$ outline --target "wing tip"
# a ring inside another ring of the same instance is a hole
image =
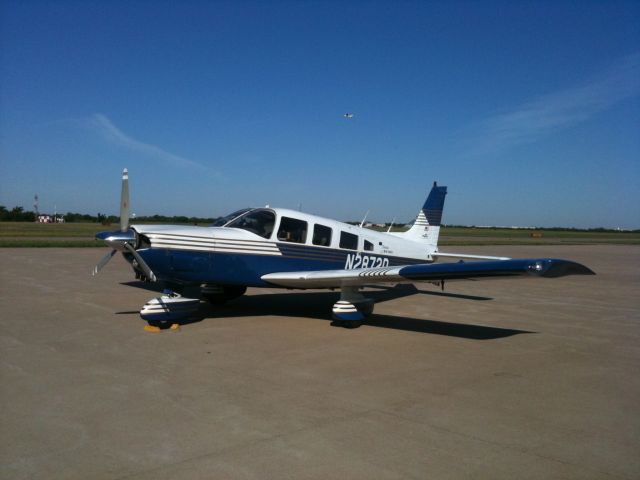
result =
[[[556,259],[547,259],[543,260],[538,260],[532,263],[529,267],[532,273],[533,273],[546,278],[556,278],[571,275],[597,275],[594,271],[582,264],[568,260]]]

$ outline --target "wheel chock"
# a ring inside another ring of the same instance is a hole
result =
[[[179,331],[180,329],[180,324],[176,323],[175,323],[171,325],[170,329],[175,331]]]
[[[161,331],[161,330],[159,327],[150,325],[145,325],[144,328],[145,331],[153,333],[157,333]]]

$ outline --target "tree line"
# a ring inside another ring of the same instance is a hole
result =
[[[130,222],[145,223],[213,223],[217,218],[209,218],[181,216],[152,215],[154,216],[135,216]],[[72,212],[68,212],[64,214],[56,215],[63,218],[65,223],[100,223],[106,225],[119,222],[119,217],[100,213],[96,215],[84,214]],[[0,221],[29,222],[36,222],[36,214],[32,211],[25,211],[23,207],[15,207],[10,210],[0,204]]]
[[[31,222],[35,222],[36,218],[35,213],[30,211],[24,211],[23,207],[19,207],[17,206],[10,210],[5,207],[0,205],[0,221],[14,221]]]
[[[130,221],[138,223],[185,224],[210,224],[215,222],[219,217],[199,217],[155,215],[151,216],[137,216]],[[100,213],[94,215],[69,212],[65,214],[59,214],[58,217],[64,218],[65,223],[100,223],[104,225],[114,224],[119,222],[119,217]],[[36,214],[32,211],[25,211],[23,207],[17,206],[10,210],[0,204],[0,221],[27,222],[36,222]],[[618,232],[621,230],[608,228],[541,227],[528,228],[528,230],[551,231],[582,232],[592,232],[613,233]],[[481,227],[458,225],[442,225],[443,228],[459,228],[463,229],[488,228],[500,228],[498,227]],[[402,222],[392,225],[397,228],[405,226]],[[348,223],[358,226],[361,222],[349,221]],[[636,233],[640,230],[622,230],[627,232]],[[392,223],[386,222],[384,227],[389,227]]]

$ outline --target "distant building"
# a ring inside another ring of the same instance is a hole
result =
[[[379,223],[367,222],[362,225],[366,228],[379,227],[385,227],[385,224]]]
[[[44,214],[39,214],[37,217],[37,222],[40,223],[64,223],[64,218],[61,216],[50,215]]]

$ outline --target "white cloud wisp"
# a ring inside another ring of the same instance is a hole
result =
[[[584,84],[556,92],[544,95],[523,104],[512,111],[491,116],[479,124],[476,140],[472,144],[469,154],[480,154],[495,153],[522,144],[534,142],[544,135],[559,129],[567,128],[587,120],[596,114],[624,100],[640,93],[640,53],[636,53],[622,59],[607,70]]]
[[[202,169],[205,167],[199,163],[183,157],[170,153],[155,145],[149,144],[135,139],[126,134],[121,130],[106,116],[99,113],[94,113],[87,121],[89,127],[98,133],[110,143],[145,155],[165,162],[173,166],[180,167],[194,167]]]

